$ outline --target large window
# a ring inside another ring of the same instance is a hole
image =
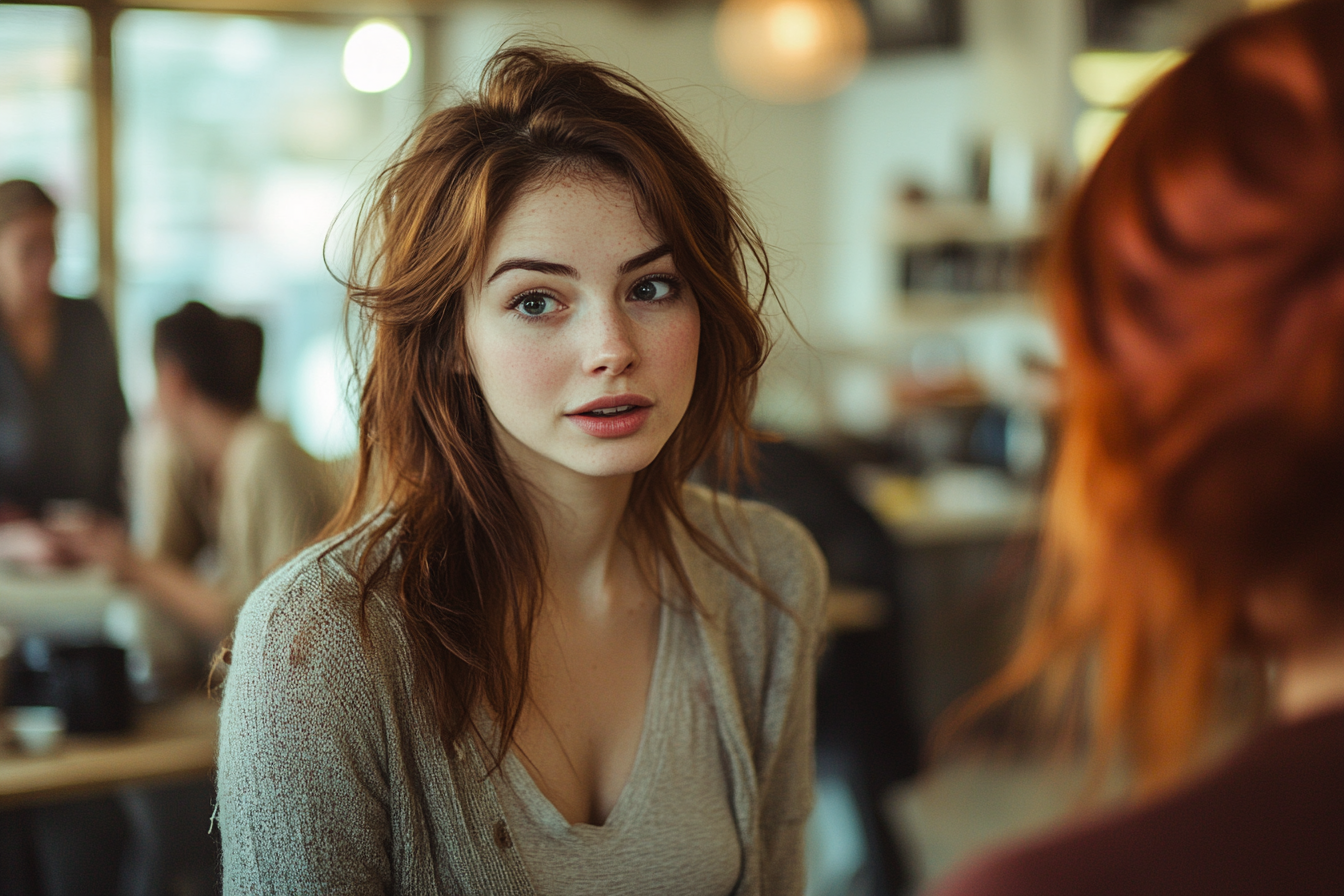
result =
[[[60,254],[53,285],[59,293],[85,297],[95,289],[97,277],[97,248],[91,185],[92,163],[91,117],[88,81],[90,38],[88,17],[82,10],[68,7],[0,5],[0,181],[22,177],[43,184],[62,208],[59,224]]]
[[[332,456],[352,447],[353,427],[341,411],[342,393],[336,366],[344,292],[324,264],[324,243],[338,213],[362,188],[423,109],[416,66],[400,85],[383,94],[360,93],[346,83],[341,73],[342,51],[351,27],[199,13],[135,10],[120,15],[113,34],[117,121],[116,147],[119,334],[126,391],[132,404],[144,404],[153,393],[150,341],[154,319],[195,298],[226,312],[253,315],[265,325],[267,346],[261,398],[269,413],[290,420],[300,441],[317,454]],[[335,235],[326,245],[326,258],[338,272],[347,265],[347,245]]]

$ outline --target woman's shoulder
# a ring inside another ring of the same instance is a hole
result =
[[[772,506],[755,500],[742,499],[696,484],[689,483],[682,487],[683,502],[688,518],[704,532],[719,541],[733,542],[744,538],[752,545],[779,544],[804,552],[820,554],[814,539],[805,527],[792,517]]]
[[[760,578],[783,603],[808,620],[818,613],[824,597],[827,575],[825,560],[812,534],[798,521],[774,507],[760,502],[735,498],[699,485],[689,484],[683,488],[683,504],[689,521]]]
[[[290,428],[286,423],[271,418],[260,412],[254,412],[243,418],[231,442],[229,452],[232,463],[237,466],[269,466],[284,470],[292,469],[296,463],[314,465],[318,463],[295,439]]]
[[[331,503],[324,496],[336,490],[332,484],[329,466],[310,455],[297,441],[288,425],[259,413],[251,413],[243,419],[229,445],[225,458],[227,478],[231,488],[272,500],[292,500],[295,495],[324,497],[323,504]]]
[[[368,522],[309,546],[268,575],[248,597],[238,617],[233,640],[231,677],[238,666],[268,665],[280,657],[286,664],[301,660],[307,665],[319,665],[326,661],[339,665],[359,661],[375,664],[383,653],[396,651],[400,635],[399,618],[387,593],[386,577],[364,593],[360,568],[370,537]],[[384,558],[386,538],[372,545],[366,568],[371,568]]]

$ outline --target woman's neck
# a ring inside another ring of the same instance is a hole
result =
[[[1295,645],[1283,653],[1278,664],[1275,679],[1276,705],[1280,716],[1289,719],[1298,718],[1335,706],[1344,707],[1344,629],[1336,629],[1328,634],[1304,644]]]
[[[596,478],[576,475],[550,477],[544,489],[532,486],[532,501],[546,547],[546,578],[549,592],[565,605],[578,601],[585,611],[604,611],[614,596],[608,586],[618,575],[629,572],[633,558],[619,536],[634,476]]]
[[[212,483],[217,483],[225,456],[241,423],[247,414],[218,407],[206,401],[198,401],[186,410],[179,430],[188,452],[196,465]]]
[[[1316,596],[1291,584],[1256,588],[1248,594],[1245,606],[1246,619],[1251,629],[1273,659],[1273,696],[1275,712],[1283,718],[1291,719],[1311,714],[1332,705],[1344,704],[1344,614],[1335,608],[1333,600]]]

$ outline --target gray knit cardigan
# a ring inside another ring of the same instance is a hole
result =
[[[524,896],[534,891],[509,831],[483,756],[468,738],[445,751],[430,709],[415,683],[403,618],[389,590],[370,596],[367,638],[357,627],[356,583],[347,570],[355,548],[324,543],[306,550],[260,584],[240,613],[222,707],[218,762],[218,815],[223,841],[225,894],[469,894],[473,896]],[[683,495],[690,518],[764,580],[792,614],[781,611],[705,555],[679,530],[676,546],[708,617],[696,617],[729,771],[732,804],[744,861],[735,894],[799,894],[804,889],[803,828],[812,804],[814,683],[826,582],[824,562],[813,540],[798,523],[765,505],[721,499],[722,528],[709,491],[688,485]]]

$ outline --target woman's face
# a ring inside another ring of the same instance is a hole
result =
[[[23,316],[37,303],[46,299],[50,290],[49,282],[56,255],[54,231],[55,216],[53,212],[39,210],[26,213],[11,221],[0,229],[0,306],[7,316]]]
[[[630,189],[619,179],[576,175],[523,193],[504,217],[488,249],[486,263],[467,301],[465,333],[473,372],[489,408],[499,444],[529,478],[548,479],[565,470],[594,478],[633,474],[652,462],[680,421],[690,401],[695,378],[699,340],[699,313],[696,301],[680,280],[666,243],[646,227]]]

